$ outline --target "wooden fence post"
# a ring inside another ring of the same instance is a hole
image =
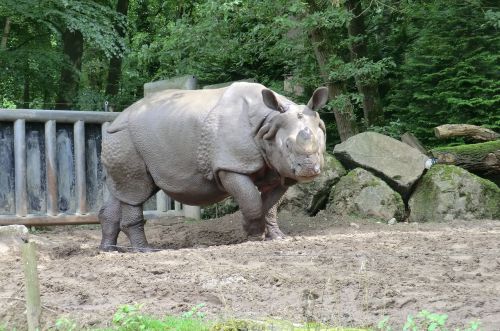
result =
[[[37,268],[36,251],[35,243],[29,242],[22,245],[22,260],[25,278],[26,298],[27,311],[28,329],[30,331],[40,330],[40,325],[41,305],[39,284]]]

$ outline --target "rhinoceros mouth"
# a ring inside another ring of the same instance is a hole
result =
[[[297,181],[301,183],[305,183],[313,181],[314,179],[318,177],[319,174],[315,175],[307,176],[297,176]]]
[[[319,175],[321,171],[321,168],[318,162],[317,163],[315,159],[312,155],[308,155],[304,157],[296,158],[292,166],[292,170],[295,176],[301,178],[313,178]]]

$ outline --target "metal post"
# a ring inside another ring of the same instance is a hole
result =
[[[181,203],[177,201],[175,201],[174,204],[174,210],[177,212],[181,212]]]
[[[184,215],[185,217],[194,219],[198,220],[201,219],[201,208],[198,206],[183,205]]]
[[[26,150],[25,127],[25,119],[19,119],[14,122],[14,152],[15,174],[15,196],[16,216],[27,216],[27,183],[26,176],[27,172],[26,163]]]
[[[156,208],[158,212],[165,212],[169,210],[168,199],[167,195],[161,190],[160,189],[156,195]]]
[[[74,123],[74,144],[75,166],[76,188],[77,205],[76,212],[78,214],[84,214],[87,212],[86,191],[85,161],[85,126],[83,121],[78,121]]]
[[[57,191],[57,175],[56,152],[56,123],[54,120],[50,120],[45,123],[45,149],[46,171],[47,193],[47,215],[54,216],[58,214]]]

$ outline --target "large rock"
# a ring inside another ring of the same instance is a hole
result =
[[[346,174],[346,171],[340,162],[333,156],[329,154],[325,154],[325,165],[320,176],[310,183],[298,184],[293,186],[288,189],[281,203],[280,208],[282,210],[287,210],[293,212],[298,212],[303,214],[314,215],[321,209],[323,209],[327,203],[331,188],[340,178]]]
[[[425,169],[425,162],[428,158],[418,150],[406,144],[387,136],[373,132],[365,132],[354,136],[342,143],[335,146],[334,151],[335,156],[345,165],[351,168],[360,167],[369,170],[387,182],[391,187],[399,192],[405,197],[407,197],[413,185],[422,175]]]
[[[448,221],[456,219],[463,219],[467,220],[476,219],[500,219],[500,190],[498,186],[487,180],[472,174],[464,169],[450,165],[434,165],[423,177],[416,187],[409,201],[410,215],[410,221],[419,222],[437,222]]]
[[[27,227],[23,225],[9,225],[7,226],[0,226],[0,253],[5,253],[11,249],[20,247],[23,242],[27,240],[28,236],[28,232],[29,232]]]
[[[338,183],[332,188],[330,195],[330,199],[325,212],[340,215],[346,215],[358,217],[365,217],[381,219],[387,221],[393,218],[401,222],[405,215],[405,208],[404,203],[400,195],[389,187],[385,182],[371,173],[361,168],[356,168],[340,179]]]

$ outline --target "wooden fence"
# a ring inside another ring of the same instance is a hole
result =
[[[17,109],[0,109],[0,225],[14,224],[35,225],[78,224],[98,223],[97,213],[108,193],[104,181],[105,175],[100,161],[102,133],[118,113],[102,112]],[[146,218],[159,217],[167,215],[184,215],[194,217],[199,214],[199,207],[184,206],[172,200],[161,191],[146,203],[144,213]]]

